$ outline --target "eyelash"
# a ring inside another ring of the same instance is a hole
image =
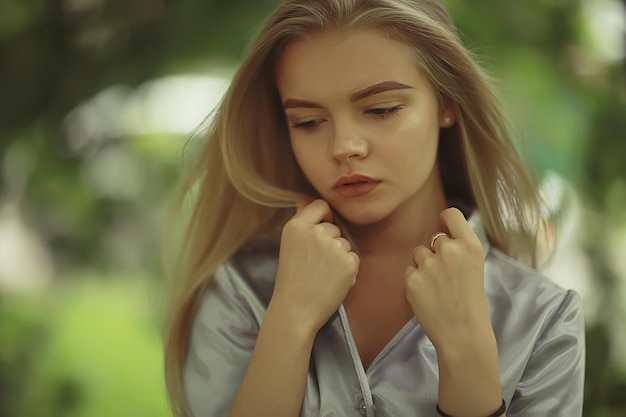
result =
[[[397,115],[402,108],[402,106],[393,106],[395,107],[381,108],[375,108],[367,110],[365,113],[371,115],[375,119],[381,120],[385,120]],[[321,123],[321,121],[317,119],[307,121],[293,124],[291,128],[297,129],[301,129],[305,131],[310,132],[316,129]]]
[[[307,131],[311,131],[321,124],[321,121],[317,119],[313,120],[311,120],[299,123],[294,123],[291,128],[297,129],[301,129]]]
[[[383,108],[375,108],[367,110],[366,113],[370,114],[376,119],[387,119],[394,116],[398,114],[398,113],[402,108],[402,106],[393,106],[395,107]]]

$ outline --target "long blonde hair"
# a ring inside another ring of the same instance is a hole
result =
[[[201,149],[182,187],[178,217],[189,202],[190,211],[172,273],[174,285],[168,323],[165,357],[167,388],[174,411],[179,415],[191,415],[184,393],[183,374],[191,327],[198,303],[216,268],[251,238],[278,232],[290,214],[298,194],[309,194],[312,190],[299,169],[291,150],[287,128],[275,83],[275,65],[284,47],[314,31],[329,29],[344,30],[375,29],[412,47],[416,64],[428,77],[438,95],[439,103],[453,106],[457,117],[456,126],[441,131],[439,161],[446,194],[458,197],[479,210],[491,245],[514,257],[535,266],[537,247],[537,235],[540,230],[541,208],[536,187],[516,151],[501,105],[488,77],[461,42],[450,17],[439,0],[286,0],[275,10],[252,45],[215,114]]]

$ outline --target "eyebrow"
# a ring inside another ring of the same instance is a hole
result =
[[[413,87],[394,81],[385,81],[380,83],[370,86],[351,95],[349,100],[352,102],[356,102],[364,99],[370,96],[384,92],[393,90],[412,89]],[[292,108],[322,108],[323,106],[318,103],[304,100],[289,98],[283,104],[283,108],[284,110]]]

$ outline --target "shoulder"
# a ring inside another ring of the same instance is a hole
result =
[[[575,291],[562,288],[540,272],[525,265],[511,258],[496,248],[491,247],[485,258],[485,289],[489,299],[496,306],[503,307],[507,304],[511,308],[519,307],[528,314],[534,310],[557,313],[560,306],[564,304],[573,304],[580,309],[580,297]]]
[[[562,346],[571,346],[577,351],[584,350],[585,328],[580,296],[574,290],[564,289],[540,273],[510,258],[499,250],[491,248],[485,259],[485,291],[488,299],[493,328],[504,356],[510,354],[517,358],[525,357],[529,359],[547,343],[558,340],[565,341]]]
[[[220,266],[213,274],[212,278],[204,292],[193,321],[184,371],[184,388],[189,404],[195,415],[212,416],[225,415],[227,410],[231,407],[255,346],[260,328],[272,291],[277,262],[277,247],[269,242],[255,241],[246,245]]]
[[[240,249],[216,270],[211,284],[207,292],[224,292],[235,298],[242,299],[266,307],[272,295],[278,262],[279,245],[271,240],[262,239],[249,242]]]
[[[582,408],[585,360],[585,329],[580,297],[575,291],[562,288],[540,273],[512,259],[497,249],[490,248],[485,259],[485,289],[489,302],[492,323],[498,344],[503,394],[509,405],[509,416],[563,416],[580,415]]]
[[[513,388],[519,381],[523,374],[530,375],[534,368],[547,369],[558,364],[558,358],[567,357],[571,364],[581,364],[583,360],[585,329],[580,297],[575,291],[562,288],[539,272],[514,260],[495,248],[490,248],[485,259],[485,291],[488,298],[492,323],[498,342],[501,362],[510,374],[509,388]],[[531,361],[534,365],[529,368]]]

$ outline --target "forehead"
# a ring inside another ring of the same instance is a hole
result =
[[[278,89],[283,99],[287,96],[308,99],[335,96],[343,93],[348,94],[379,82],[392,80],[420,87],[416,83],[428,83],[411,56],[412,49],[406,44],[387,37],[383,32],[372,30],[343,31],[328,31],[315,34],[287,45],[279,58],[276,76]]]

